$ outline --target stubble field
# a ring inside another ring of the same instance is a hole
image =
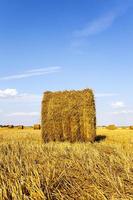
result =
[[[27,128],[23,130],[13,129],[0,129],[0,200],[58,200],[101,200],[132,200],[133,198],[133,131],[126,129],[119,129],[111,131],[106,129],[100,128],[97,129],[97,136],[95,144],[87,143],[77,143],[71,144],[67,142],[62,143],[56,142],[51,142],[47,144],[43,144],[41,137],[41,131]]]

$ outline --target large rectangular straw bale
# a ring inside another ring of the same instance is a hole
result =
[[[42,137],[44,141],[44,142],[55,141],[68,141],[72,142],[81,141],[88,141],[93,142],[95,138],[96,134],[96,117],[95,102],[94,98],[93,91],[89,89],[85,89],[85,90],[78,91],[72,90],[73,91],[53,92],[45,92],[43,97],[42,106]]]

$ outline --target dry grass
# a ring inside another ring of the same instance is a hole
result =
[[[98,135],[97,140],[94,144],[86,143],[79,143],[71,144],[67,142],[62,143],[56,142],[51,142],[47,144],[42,144],[40,130],[26,129],[22,130],[14,129],[0,129],[0,200],[46,200],[91,200],[133,200],[133,130],[116,130],[98,129],[97,133]]]

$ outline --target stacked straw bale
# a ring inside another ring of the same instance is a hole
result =
[[[53,92],[49,92],[49,91],[44,93],[42,104],[42,137],[44,141],[44,142],[55,141],[71,141],[69,142],[83,141],[87,142],[88,141],[92,142],[95,140],[96,132],[96,117],[95,102],[94,98],[93,91],[89,89],[85,89],[85,90],[78,91],[72,90],[73,91]]]
[[[33,130],[40,130],[41,129],[41,125],[39,124],[34,124],[33,128],[35,129]]]

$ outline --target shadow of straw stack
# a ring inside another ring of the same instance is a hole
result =
[[[74,142],[79,141],[88,142],[94,142],[96,134],[96,117],[95,102],[94,98],[93,91],[89,89],[84,89],[86,90],[80,90],[76,91],[74,90],[70,91],[56,92],[45,92],[43,97],[42,104],[42,137],[44,141],[44,142],[55,141],[67,141]]]

